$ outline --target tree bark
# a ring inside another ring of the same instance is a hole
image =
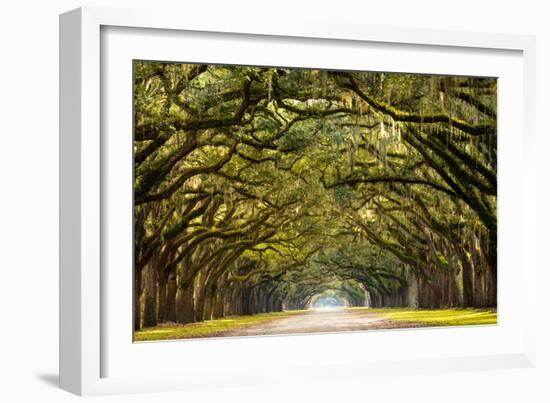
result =
[[[179,283],[176,292],[176,307],[175,311],[176,315],[176,321],[179,323],[190,323],[195,321],[194,304],[194,287],[192,283],[185,288],[183,288]]]
[[[177,286],[176,277],[172,272],[168,277],[166,288],[166,309],[165,313],[166,315],[165,320],[167,321],[176,322],[176,302]]]
[[[139,330],[141,326],[141,296],[142,270],[136,270],[135,274],[134,285],[134,330]]]
[[[215,292],[214,297],[212,312],[212,318],[215,319],[224,317],[225,297],[227,293],[227,285],[222,283],[218,288],[217,286],[217,292]]]
[[[144,267],[144,299],[143,318],[143,327],[157,326],[157,269],[154,263],[154,258]]]
[[[487,305],[490,307],[497,307],[497,236],[496,231],[491,231],[489,241],[489,248],[487,260],[488,271],[487,300]]]
[[[485,299],[484,294],[485,296],[484,283],[484,278],[482,270],[480,267],[474,268],[474,307],[483,307]]]
[[[200,278],[197,281],[197,286],[195,290],[195,305],[194,320],[198,322],[203,320],[204,316],[205,301],[206,293],[205,287]]]
[[[168,275],[165,273],[161,273],[158,276],[158,306],[157,313],[158,322],[163,322],[167,321],[166,316],[168,302],[167,297],[167,287]]]
[[[470,307],[474,305],[473,291],[473,280],[472,278],[473,270],[471,261],[468,257],[464,251],[461,252],[462,270],[462,277],[463,299],[463,306]]]
[[[212,318],[213,312],[214,298],[215,292],[213,287],[206,287],[204,293],[204,304],[203,311],[202,320],[211,320]]]

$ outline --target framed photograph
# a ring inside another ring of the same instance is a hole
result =
[[[60,16],[60,245],[60,381],[62,388],[83,395],[211,387],[293,381],[296,375],[312,379],[370,375],[525,367],[534,363],[534,322],[524,313],[534,311],[534,276],[533,149],[534,39],[526,36],[385,28],[308,21],[282,26],[264,22],[187,18],[165,12],[84,8]]]

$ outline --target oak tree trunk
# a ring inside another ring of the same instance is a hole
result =
[[[157,322],[157,269],[154,263],[154,258],[153,260],[144,267],[144,278],[143,305],[144,303],[143,312],[143,320],[142,318],[143,327],[156,326]]]

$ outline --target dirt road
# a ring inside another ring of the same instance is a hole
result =
[[[283,318],[277,318],[267,322],[225,331],[219,333],[215,336],[239,336],[272,335],[306,333],[329,332],[340,332],[344,331],[401,328],[417,327],[420,325],[409,322],[400,322],[388,320],[383,318],[379,315],[361,310],[356,311],[347,309],[339,310],[313,310]]]

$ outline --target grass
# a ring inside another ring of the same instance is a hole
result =
[[[235,317],[230,317],[183,325],[175,324],[164,324],[159,326],[140,329],[134,333],[134,341],[147,341],[177,339],[196,338],[213,336],[220,332],[244,327],[269,321],[278,318],[285,317],[306,312],[299,310],[287,311]]]
[[[141,329],[133,334],[135,341],[150,341],[209,337],[215,336],[219,333],[225,331],[257,324],[306,312],[302,310],[278,312],[245,316],[231,317],[184,325],[172,323]],[[379,315],[385,319],[403,322],[409,322],[426,326],[484,325],[497,323],[497,315],[496,311],[469,308],[459,309],[438,309],[434,310],[403,308],[371,308],[359,307],[357,308],[345,308],[351,310],[358,310]]]
[[[431,310],[403,308],[350,308],[353,309],[365,309],[372,313],[378,314],[386,319],[397,321],[420,323],[429,326],[447,326],[470,325],[484,325],[497,323],[497,311],[468,308],[458,309],[441,309]]]

